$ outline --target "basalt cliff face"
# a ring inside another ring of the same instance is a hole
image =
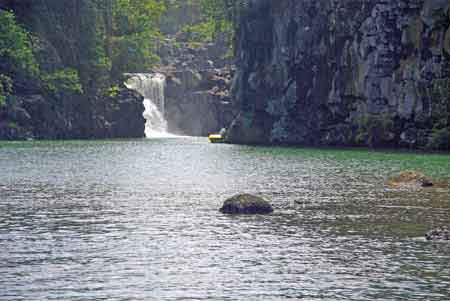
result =
[[[229,128],[228,141],[235,143],[281,143],[307,145],[331,145],[348,146],[357,145],[407,147],[422,147],[433,143],[433,138],[442,140],[439,148],[448,148],[449,109],[448,86],[450,74],[450,0],[321,0],[317,1],[303,0],[250,0],[240,7],[236,36],[237,70],[232,89],[235,101],[241,112]]]
[[[168,123],[169,132],[181,135],[196,136],[206,136],[210,133],[218,132],[229,125],[236,115],[235,107],[231,101],[229,93],[234,68],[226,57],[228,46],[219,40],[213,43],[189,43],[181,37],[167,39],[165,46],[161,47],[159,55],[162,59],[162,65],[154,70],[166,75],[165,102],[165,117]]]

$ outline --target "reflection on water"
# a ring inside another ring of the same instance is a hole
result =
[[[212,300],[258,300],[292,298],[314,300],[448,300],[450,287],[450,244],[428,243],[421,238],[427,229],[447,222],[450,216],[450,192],[444,188],[413,192],[387,189],[383,184],[388,175],[406,169],[419,169],[440,178],[450,178],[450,159],[448,155],[427,155],[354,151],[265,148],[209,144],[203,139],[184,138],[172,140],[7,143],[0,146],[0,300]],[[267,216],[223,216],[217,211],[225,197],[244,191],[261,194],[272,199],[276,212]]]

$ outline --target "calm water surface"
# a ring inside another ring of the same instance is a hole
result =
[[[41,142],[1,143],[0,149],[0,300],[277,300],[286,298],[309,300],[450,300],[450,244],[425,242],[422,238],[425,230],[448,222],[450,215],[450,190],[434,189],[419,192],[390,190],[384,184],[387,177],[405,169],[417,169],[442,179],[450,179],[450,155],[429,155],[348,150],[324,150],[256,147],[207,144],[205,139],[183,138],[166,140]],[[272,199],[276,212],[267,216],[224,216],[217,211],[224,199],[238,192],[256,193]]]

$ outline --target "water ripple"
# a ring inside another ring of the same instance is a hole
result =
[[[425,167],[420,154],[375,153],[366,151],[312,150],[246,147],[208,144],[205,139],[185,139],[87,142],[39,142],[9,145],[0,148],[0,227],[0,300],[271,300],[288,299],[321,300],[445,300],[449,298],[450,285],[449,244],[429,244],[419,237],[430,227],[446,222],[450,216],[450,192],[446,190],[415,192],[389,190],[383,185],[386,177],[396,171],[407,168],[424,169],[441,177],[449,177],[450,163],[448,156],[433,156]],[[271,199],[276,209],[274,214],[266,216],[223,216],[217,210],[225,198],[242,191],[261,194]]]

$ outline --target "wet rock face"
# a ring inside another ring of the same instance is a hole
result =
[[[229,88],[233,70],[228,67],[218,69],[212,69],[200,70],[196,69],[176,70],[170,72],[167,78],[166,93],[166,104],[165,115],[170,132],[182,135],[195,136],[206,136],[211,133],[219,132],[223,128],[227,127],[235,117],[235,108],[232,103],[229,94]]]
[[[223,128],[228,127],[236,115],[236,111],[229,94],[234,69],[230,61],[224,58],[228,50],[227,46],[219,41],[215,43],[196,43],[195,47],[190,43],[185,42],[179,37],[173,37],[173,40],[167,38],[165,47],[160,50],[162,59],[162,66],[158,67],[157,71],[166,75],[165,102],[165,117],[168,122],[169,131],[176,134],[192,136],[206,136],[210,133],[218,132]]]
[[[233,197],[225,201],[220,211],[221,212],[227,214],[264,214],[273,213],[273,208],[267,201],[260,197],[248,194],[241,194]]]
[[[232,91],[243,113],[250,118],[251,122],[236,122],[231,128],[229,140],[239,142],[239,136],[257,127],[265,133],[259,137],[262,142],[280,142],[317,145],[342,145],[367,144],[375,146],[392,146],[417,147],[426,144],[429,132],[433,125],[433,103],[431,93],[435,80],[450,77],[450,2],[443,0],[409,0],[389,1],[381,0],[329,1],[282,0],[278,1],[251,1],[241,10],[237,36],[237,72]],[[270,120],[269,126],[261,119]]]
[[[136,92],[123,87],[116,96],[108,100],[113,105],[106,106],[105,114],[107,120],[106,124],[108,125],[107,129],[107,136],[115,138],[142,138],[144,135],[146,121],[143,116],[142,113],[144,109],[143,101],[143,97]]]

